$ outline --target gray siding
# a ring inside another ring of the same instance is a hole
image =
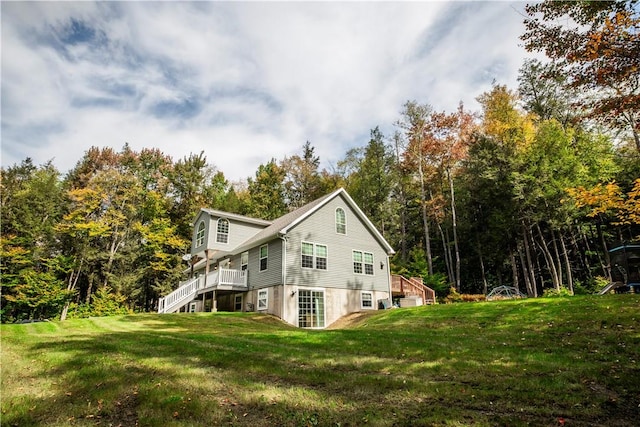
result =
[[[218,216],[212,216],[202,210],[194,225],[194,229],[192,237],[192,254],[204,251],[206,249],[210,249],[226,251],[231,251],[250,238],[262,230],[264,226],[242,222],[231,218],[226,218],[229,222],[229,228],[228,243],[225,244],[216,242]],[[205,222],[205,243],[199,247],[195,247],[197,230],[199,224],[203,219]]]
[[[282,284],[282,240],[278,238],[264,244],[268,244],[268,258],[267,269],[264,271],[260,271],[259,249],[262,245],[249,249],[248,282],[250,289],[267,287]],[[238,259],[238,264],[233,263],[239,267],[239,256]]]
[[[204,251],[207,247],[210,240],[209,237],[210,233],[211,223],[209,215],[202,211],[201,211],[194,222],[194,226],[192,236],[192,242],[191,253],[194,254]],[[205,224],[205,237],[204,244],[196,247],[196,240],[197,230],[200,222],[204,220]]]
[[[387,253],[381,243],[372,235],[367,227],[350,207],[344,198],[340,195],[332,200],[301,223],[288,232],[287,240],[286,258],[287,262],[286,279],[287,284],[305,286],[362,290],[389,291],[388,261]],[[301,267],[301,245],[302,241],[326,245],[328,250],[327,261],[327,270],[307,269]],[[374,253],[374,275],[355,274],[353,270],[352,251],[355,250]],[[346,235],[336,233],[335,224],[335,210],[339,207],[343,208],[346,214],[347,231]]]

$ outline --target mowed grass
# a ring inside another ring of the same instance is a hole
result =
[[[376,312],[343,329],[317,331],[292,328],[269,316],[245,313],[153,314],[2,326],[2,353],[1,426],[341,426],[500,426],[636,426],[640,424],[640,295],[613,295],[432,306]]]

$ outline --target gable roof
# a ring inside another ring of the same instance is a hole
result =
[[[194,220],[194,224],[203,211],[204,212],[214,217],[236,220],[236,221],[241,222],[264,226],[268,226],[271,225],[272,221],[254,218],[232,213],[206,208],[201,208]]]
[[[276,237],[287,235],[288,231],[314,213],[333,199],[342,194],[349,205],[369,230],[374,237],[380,242],[389,255],[396,253],[393,249],[344,189],[341,188],[333,192],[311,202],[295,210],[276,219],[267,227],[237,247],[234,251],[236,253],[242,252],[256,246],[267,242]]]

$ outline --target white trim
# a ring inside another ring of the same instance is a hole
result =
[[[395,252],[386,240],[357,205],[354,201],[343,188],[340,188],[329,195],[317,205],[290,223],[280,230],[280,234],[287,234],[288,231],[303,221],[308,217],[323,207],[338,195],[342,193],[349,205],[356,213],[359,218],[363,221],[369,230],[374,236],[383,246],[389,255],[395,254]]]
[[[297,225],[303,221],[308,217],[317,211],[331,200],[337,195],[341,192],[345,192],[344,188],[340,188],[329,195],[323,200],[311,209],[290,223],[286,225],[283,229],[280,230],[280,234],[287,234],[289,230]]]
[[[375,276],[375,258],[373,252],[362,250],[356,249],[352,249],[352,270],[353,274],[360,275],[371,276]],[[360,263],[362,267],[362,272],[359,273],[355,271],[354,266],[355,261],[354,259],[354,255],[356,252],[361,254],[362,260]],[[365,263],[365,254],[371,255],[372,261],[371,263]],[[371,274],[366,273],[366,265],[371,265],[372,267]]]
[[[328,271],[328,245],[326,244],[307,241],[300,241],[300,248],[301,249],[300,256],[300,265],[301,269],[310,270]],[[312,267],[306,267],[302,265],[302,256],[310,256],[308,255],[304,255],[302,251],[302,245],[307,244],[312,246],[312,256],[311,254],[312,262]],[[326,256],[319,258],[324,258],[325,262],[325,268],[317,268],[317,260],[318,258],[316,248],[319,246],[325,247],[326,252]]]
[[[296,291],[296,326],[300,328],[300,292],[322,292],[322,296],[323,314],[322,312],[323,320],[323,326],[304,327],[304,329],[323,329],[327,327],[327,303],[326,305],[327,297],[327,288],[319,288],[315,287],[311,288],[302,287],[298,287]]]
[[[269,292],[268,288],[262,288],[264,289],[259,289],[257,292],[256,305],[256,311],[264,311],[268,310],[269,302]],[[265,307],[261,307],[261,299],[265,298],[264,299],[265,303]],[[262,292],[263,294],[264,292],[264,297],[262,298],[261,297]]]
[[[258,266],[258,271],[261,272],[267,271],[269,262],[268,263],[269,253],[269,244],[267,243],[260,246],[259,245],[258,254],[259,261]],[[261,249],[265,246],[267,250],[267,254],[266,257],[262,258],[261,255]],[[261,269],[262,263],[261,264],[262,259],[266,259],[266,268],[262,269],[262,267]]]
[[[361,291],[361,298],[360,296],[361,304],[361,309],[366,310],[374,309],[375,307],[373,306],[374,296],[373,291]],[[371,305],[369,306],[365,306],[364,303],[364,295],[369,293],[370,297],[370,301]]]
[[[230,229],[230,225],[231,225],[229,220],[225,218],[219,218],[216,222],[216,237],[215,239],[216,243],[225,244],[229,244]],[[225,221],[226,223],[226,232],[220,232],[220,227],[221,221]],[[217,238],[221,235],[226,237],[226,241],[221,241]]]
[[[206,233],[206,225],[204,220],[201,220],[198,224],[196,228],[195,248],[197,248],[203,245],[204,245],[205,241]],[[199,229],[202,224],[202,230]],[[200,235],[201,230],[202,231],[202,235],[200,237]]]
[[[339,235],[344,235],[346,236],[348,234],[347,229],[347,217],[346,212],[344,208],[340,206],[339,206],[335,208],[334,216],[335,228],[335,233]],[[338,210],[342,211],[343,215],[344,223],[340,224],[339,222],[338,224]],[[338,225],[343,225],[344,227],[344,233],[342,233],[338,232]]]
[[[248,269],[249,255],[249,251],[245,251],[240,254],[240,267],[241,271],[249,270]],[[245,256],[246,254],[246,258],[245,260]]]
[[[234,297],[234,311],[240,311],[241,312],[244,310],[242,309],[244,301],[243,294],[235,294]],[[238,302],[238,298],[240,298],[240,309],[238,310],[237,307]]]
[[[205,208],[201,208],[196,218],[200,215],[200,213],[204,212],[210,216],[215,217],[231,219],[238,221],[257,225],[268,226],[272,224],[272,221],[265,220],[254,218],[244,216],[228,212],[213,209]]]
[[[369,252],[363,251],[363,262],[364,274],[370,276],[374,276],[375,274],[375,258],[373,252]],[[366,256],[367,254],[371,255],[371,263],[367,263],[366,260]],[[371,274],[368,274],[366,269],[367,265],[371,265]]]

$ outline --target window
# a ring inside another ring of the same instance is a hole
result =
[[[362,264],[363,259],[362,252],[358,251],[353,251],[353,269],[354,273],[358,274],[362,274],[363,272],[363,262]]]
[[[248,262],[249,254],[248,252],[243,252],[241,255],[241,270],[243,271],[247,270],[248,266]]]
[[[341,208],[337,208],[335,212],[336,233],[341,234],[346,234],[346,216],[345,211]]]
[[[193,302],[191,304],[190,302],[189,311],[191,313],[196,313],[197,303]]]
[[[304,268],[314,268],[323,270],[327,269],[327,245],[316,244],[307,242],[302,242],[301,257],[301,266]]]
[[[372,292],[364,292],[364,290],[361,294],[361,308],[366,309],[368,309],[373,308],[373,296]]]
[[[259,310],[267,310],[268,306],[268,291],[267,289],[263,289],[258,291],[258,295],[257,308]]]
[[[259,271],[263,271],[267,270],[268,262],[268,245],[264,245],[260,247],[259,252]]]
[[[205,222],[201,221],[198,225],[196,236],[196,247],[199,247],[203,245],[205,240]]]
[[[371,253],[364,252],[364,271],[366,275],[372,275],[374,274],[373,263],[373,254]]]
[[[315,245],[316,267],[316,269],[326,270],[327,268],[327,246],[325,245]]]
[[[374,270],[373,266],[374,262],[373,254],[372,253],[353,250],[353,269],[354,273],[359,274],[374,275]]]
[[[325,314],[324,291],[302,290],[298,290],[298,326],[302,328],[323,328],[325,325]]]
[[[313,264],[313,259],[314,245],[311,243],[307,243],[303,242],[302,245],[302,264],[301,262],[302,268],[313,268],[314,262]]]
[[[234,310],[237,311],[242,311],[242,301],[243,299],[242,294],[240,294],[234,296]]]
[[[228,243],[229,225],[229,221],[225,219],[221,218],[219,218],[217,224],[217,229],[216,242],[221,243]]]

